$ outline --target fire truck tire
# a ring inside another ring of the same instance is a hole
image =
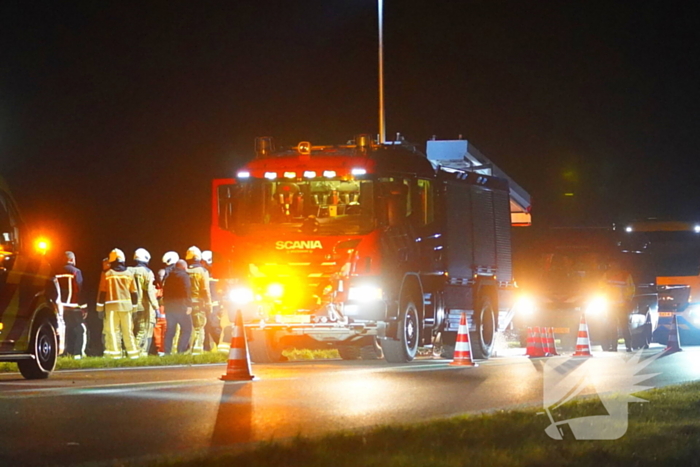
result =
[[[255,363],[261,364],[268,363],[276,363],[286,360],[282,354],[282,350],[277,341],[274,331],[258,330],[250,330],[250,338],[248,341],[248,346],[251,360]]]
[[[342,360],[358,360],[361,356],[361,350],[359,346],[355,345],[341,345],[336,348]]]
[[[381,340],[381,344],[385,359],[391,363],[406,363],[412,361],[415,357],[417,353],[420,339],[420,323],[417,309],[413,300],[409,300],[404,306],[399,319],[397,333],[397,339],[391,339],[389,338]]]
[[[495,314],[491,299],[488,295],[484,294],[478,300],[478,305],[474,311],[475,331],[470,332],[470,341],[472,350],[473,358],[478,359],[488,359],[491,354],[495,340],[496,329],[495,328]]]
[[[34,358],[22,360],[17,361],[20,372],[25,379],[46,379],[54,369],[56,364],[58,348],[58,341],[55,327],[48,318],[42,318],[35,327],[30,344],[30,352]]]
[[[372,337],[370,344],[364,345],[360,348],[360,353],[362,360],[376,360],[383,359],[384,355],[381,346],[376,338]]]

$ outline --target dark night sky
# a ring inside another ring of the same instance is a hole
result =
[[[273,135],[280,145],[306,140],[321,144],[341,143],[361,132],[377,132],[376,0],[314,0],[194,2],[158,1],[14,2],[6,0],[0,6],[0,170],[12,186],[28,221],[56,238],[56,250],[75,249],[84,268],[92,268],[115,245],[128,251],[143,245],[158,259],[165,250],[208,245],[210,179],[229,174],[251,155],[254,136]],[[689,2],[431,1],[385,0],[386,91],[388,135],[398,132],[419,143],[430,137],[453,138],[461,133],[535,196],[535,222],[601,222],[628,217],[662,215],[700,218],[700,178],[696,162],[699,151],[700,18]]]

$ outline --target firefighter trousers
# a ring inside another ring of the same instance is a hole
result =
[[[192,355],[199,355],[203,353],[205,336],[205,328],[207,321],[207,311],[206,307],[199,305],[195,305],[192,309],[192,317],[193,331],[191,339]]]
[[[148,355],[153,335],[156,319],[155,310],[144,310],[133,313],[135,344],[138,349],[141,356],[145,356]]]
[[[104,325],[105,347],[105,356],[113,358],[122,358],[121,345],[119,334],[120,334],[128,357],[133,359],[138,357],[139,351],[136,347],[133,336],[133,327],[132,312],[128,311],[105,310]]]

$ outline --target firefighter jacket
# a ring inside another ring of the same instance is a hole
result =
[[[58,282],[59,292],[58,302],[62,304],[66,308],[76,309],[85,307],[82,295],[83,279],[81,270],[71,263],[67,263],[63,266],[62,271],[58,272],[55,276]]]
[[[627,271],[621,269],[619,270],[610,270],[605,273],[602,278],[602,286],[607,296],[611,301],[613,303],[619,305],[629,303],[633,298],[636,292],[635,285],[631,274]]]
[[[107,307],[110,311],[133,311],[137,304],[137,291],[134,276],[122,263],[117,263],[112,265],[110,269],[102,273],[100,281],[99,290],[96,308],[98,312],[104,311]]]
[[[138,261],[135,267],[129,267],[128,270],[133,274],[137,291],[137,311],[145,311],[156,310],[158,306],[156,295],[155,278],[154,274],[146,264]]]
[[[209,281],[210,277],[206,268],[199,262],[194,262],[188,267],[187,272],[189,275],[191,280],[192,296],[193,305],[205,306],[205,307],[209,308],[212,302]]]

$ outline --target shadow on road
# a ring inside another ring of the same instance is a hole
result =
[[[212,434],[211,447],[220,447],[249,442],[253,440],[252,417],[253,411],[252,400],[253,382],[235,383],[224,383],[216,420]]]

